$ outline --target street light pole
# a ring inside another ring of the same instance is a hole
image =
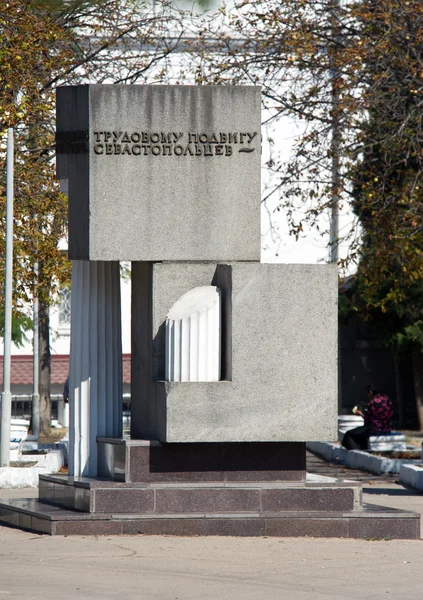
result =
[[[39,305],[38,296],[34,290],[33,309],[33,384],[32,407],[32,434],[38,441],[39,435],[39,423],[40,419],[39,400],[39,322],[38,316],[39,310]],[[34,275],[37,282],[38,279],[38,263],[34,263]]]
[[[12,294],[13,272],[13,195],[14,163],[14,145],[13,128],[9,128],[7,132],[6,181],[6,258],[5,289],[4,300],[5,298],[4,338],[3,390],[1,400],[0,450],[0,467],[9,466],[10,460],[10,439],[11,417],[11,393],[10,389],[11,359],[12,319]]]
[[[331,14],[333,42],[331,50],[331,67],[330,71],[332,100],[331,98],[332,110],[331,139],[331,194],[330,239],[330,262],[337,264],[339,259],[339,220],[340,186],[341,179],[340,172],[340,158],[341,136],[339,114],[339,71],[336,62],[336,55],[339,50],[338,46],[339,40],[339,18],[340,0],[331,0],[332,10]]]

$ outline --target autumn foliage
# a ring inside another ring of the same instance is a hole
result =
[[[4,272],[5,245],[6,151],[6,129],[13,126],[15,137],[14,259],[14,305],[15,323],[29,324],[27,319],[16,320],[25,308],[31,310],[31,299],[37,295],[40,302],[40,370],[41,432],[49,427],[50,384],[49,306],[56,301],[59,287],[70,282],[70,263],[59,247],[67,232],[67,200],[55,178],[55,87],[64,84],[95,83],[144,83],[151,77],[155,82],[163,79],[163,70],[158,64],[165,63],[177,42],[180,25],[178,14],[167,0],[156,0],[155,4],[120,0],[3,0],[0,5],[0,270]],[[168,35],[171,28],[175,39]]]
[[[399,298],[408,284],[423,276],[419,237],[422,225],[420,204],[422,144],[421,127],[421,109],[423,97],[423,4],[417,0],[314,1],[310,0],[237,0],[233,8],[224,8],[212,19],[203,19],[196,61],[196,78],[199,83],[254,83],[262,86],[266,119],[277,127],[278,119],[288,115],[299,124],[299,132],[290,161],[282,161],[275,152],[268,164],[273,173],[274,186],[268,194],[279,195],[281,208],[288,214],[292,234],[300,234],[305,223],[321,226],[321,215],[327,213],[335,201],[352,204],[356,217],[351,231],[343,234],[351,240],[349,260],[364,265],[369,276],[368,301],[380,304]],[[393,274],[391,294],[385,299],[374,295],[371,286]],[[374,250],[370,261],[368,252],[370,236]],[[357,227],[361,227],[364,237],[356,238]]]

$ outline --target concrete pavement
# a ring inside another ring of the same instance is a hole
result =
[[[106,599],[161,599],[165,600],[212,599],[260,599],[327,600],[420,598],[423,581],[423,544],[419,541],[363,541],[336,539],[280,538],[190,538],[126,536],[110,537],[54,537],[40,536],[0,527],[0,598],[41,600]]]
[[[418,512],[422,515],[420,524],[421,528],[421,538],[423,538],[423,494],[415,490],[409,489],[394,481],[391,482],[375,480],[372,484],[367,483],[363,483],[363,502]]]

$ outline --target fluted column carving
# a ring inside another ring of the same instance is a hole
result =
[[[221,340],[220,289],[214,286],[205,286],[194,288],[182,296],[171,308],[166,319],[166,363],[165,376],[167,381],[219,381],[221,371]]]

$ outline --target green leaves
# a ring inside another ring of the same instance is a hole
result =
[[[12,341],[19,347],[23,346],[28,340],[25,334],[32,328],[32,321],[26,314],[19,310],[15,309],[12,314]],[[4,305],[0,303],[0,336],[4,338]]]

